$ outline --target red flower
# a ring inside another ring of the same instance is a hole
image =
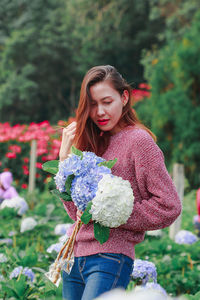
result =
[[[11,158],[16,158],[16,153],[11,152],[7,152],[9,153],[6,153],[6,157]]]
[[[132,91],[132,95],[135,101],[135,102],[143,100],[145,97],[150,97],[150,92],[148,91],[136,89],[133,89]]]
[[[29,174],[29,170],[27,166],[28,165],[23,165],[22,167],[25,175],[28,175]]]
[[[43,156],[42,159],[43,163],[44,162],[48,160],[46,156]]]
[[[0,166],[2,166],[2,162],[0,160]]]
[[[29,162],[29,158],[26,157],[22,160],[24,160],[24,163],[28,163]]]
[[[8,149],[15,153],[21,153],[21,147],[17,145],[10,145]]]
[[[41,122],[38,124],[40,127],[45,127],[50,126],[50,125],[49,121],[46,120]]]
[[[144,89],[149,90],[152,88],[146,83],[140,83],[139,86],[140,89]]]
[[[61,120],[59,120],[57,124],[59,125],[57,126],[65,127],[69,124],[65,121]]]
[[[36,165],[37,168],[42,169],[42,163],[37,162]]]
[[[28,188],[28,185],[25,183],[24,182],[21,186],[21,188],[26,189]]]

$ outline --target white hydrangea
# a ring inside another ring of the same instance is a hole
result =
[[[63,243],[62,242],[53,244],[49,247],[48,247],[46,251],[49,253],[52,253],[54,251],[58,253],[61,249],[63,245]]]
[[[13,208],[17,210],[18,215],[22,216],[28,209],[28,205],[24,198],[17,196],[15,197],[14,197],[10,199],[5,199],[2,203],[1,202],[0,209],[6,208],[4,207],[8,207]]]
[[[4,263],[8,261],[7,257],[2,253],[0,253],[0,263]]]
[[[68,240],[66,239],[69,239],[69,236],[66,234],[59,237],[59,241],[60,243],[64,243]]]
[[[57,224],[54,230],[54,233],[57,235],[65,235],[70,227],[73,225],[69,223],[65,223],[67,224]]]
[[[93,198],[91,207],[90,212],[92,215],[92,219],[97,222],[106,227],[114,228],[126,223],[133,210],[134,198],[132,189],[129,180],[124,180],[120,177],[111,175],[109,174],[105,174],[98,184],[98,189],[95,197]]]
[[[37,225],[37,221],[35,221],[35,219],[31,217],[26,217],[28,218],[23,219],[21,223],[20,232],[23,233],[23,232],[32,230]]]
[[[128,292],[118,288],[112,290],[105,293],[94,299],[97,300],[122,300],[120,299],[127,300],[152,300],[173,300],[172,298],[166,295],[166,296],[162,294],[158,290],[150,289],[146,290],[138,287],[138,289],[136,288]],[[180,300],[182,299],[183,300],[181,297]],[[175,298],[178,299],[180,298]]]

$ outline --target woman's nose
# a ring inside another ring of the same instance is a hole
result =
[[[105,114],[103,106],[99,105],[97,108],[97,115],[100,116],[104,115]]]

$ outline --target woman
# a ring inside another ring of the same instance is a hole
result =
[[[112,169],[113,174],[129,181],[132,187],[135,199],[133,211],[127,223],[111,230],[109,240],[102,245],[94,238],[92,222],[82,226],[77,236],[74,250],[75,262],[70,275],[63,271],[63,298],[70,300],[89,300],[95,298],[104,292],[117,287],[126,288],[129,282],[133,266],[134,254],[134,246],[144,240],[145,231],[163,228],[172,224],[181,212],[181,204],[172,181],[166,169],[162,152],[155,142],[155,137],[150,130],[141,124],[131,106],[131,88],[113,66],[95,66],[87,72],[82,83],[76,121],[63,130],[62,141],[59,155],[61,162],[68,157],[72,144],[81,150],[94,152],[107,160],[117,158],[117,162]],[[63,202],[66,210],[72,219],[80,218],[80,213],[72,202]]]

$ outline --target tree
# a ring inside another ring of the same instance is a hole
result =
[[[167,44],[160,50],[147,54],[143,61],[145,65],[148,76],[149,82],[152,87],[152,97],[142,104],[140,103],[137,110],[141,118],[146,118],[147,123],[158,137],[159,144],[164,152],[168,163],[177,162],[183,163],[185,167],[187,177],[192,187],[198,187],[200,179],[200,158],[199,154],[200,144],[200,125],[199,121],[200,109],[200,77],[199,73],[200,63],[199,59],[200,43],[199,37],[200,23],[200,12],[197,12],[194,17],[189,28],[184,31],[183,35],[173,39],[167,40]]]
[[[44,3],[39,0],[30,2],[26,0],[19,3],[15,9],[17,13],[12,20],[14,7],[10,8],[10,1],[3,1],[8,5],[3,8],[10,13],[10,19],[7,19],[1,31],[3,37],[0,68],[0,78],[1,82],[0,97],[1,119],[5,120],[9,117],[12,122],[21,122],[40,121],[47,117],[55,121],[59,115],[57,112],[58,107],[66,113],[66,117],[70,112],[70,108],[66,98],[67,93],[70,88],[70,80],[72,72],[72,68],[71,59],[72,55],[70,51],[69,41],[64,23],[65,13],[65,2],[48,0]]]
[[[37,0],[31,2],[27,0],[14,1],[2,0],[0,28],[0,54],[1,58],[0,67],[0,107],[1,121],[9,120],[13,123],[20,122],[41,121],[45,119],[55,122],[60,118],[66,119],[73,113],[78,101],[81,81],[86,71],[94,65],[109,64],[114,65],[130,83],[140,83],[143,79],[143,66],[139,63],[142,48],[150,48],[153,43],[157,42],[156,33],[162,31],[162,23],[159,18],[154,21],[149,20],[150,9],[148,0],[142,1],[138,0],[130,1],[123,0],[117,1],[111,0],[107,1],[103,0],[94,1],[90,0],[47,0],[43,1]]]

